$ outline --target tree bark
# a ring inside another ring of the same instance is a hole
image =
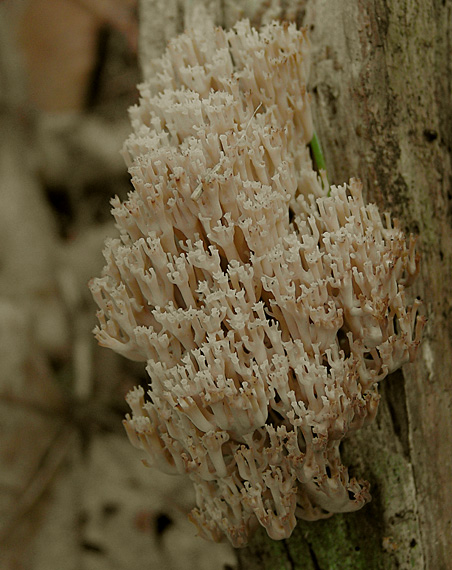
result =
[[[387,378],[381,385],[382,400],[376,422],[343,444],[343,457],[351,472],[370,480],[373,501],[359,512],[312,523],[300,521],[289,541],[270,541],[263,532],[258,533],[248,548],[238,551],[239,567],[247,570],[308,569],[447,569],[452,557],[452,302],[451,293],[452,267],[452,111],[451,84],[452,0],[267,0],[243,2],[236,0],[203,0],[217,24],[229,26],[245,15],[256,25],[275,17],[291,19],[309,28],[313,47],[313,65],[310,84],[316,129],[323,146],[330,182],[340,184],[352,177],[362,178],[367,198],[397,217],[406,231],[419,235],[418,248],[422,255],[421,273],[411,293],[424,299],[424,311],[429,320],[416,362]],[[193,15],[194,1],[170,0],[141,0],[141,58],[144,74],[148,73],[149,58],[160,54],[169,38],[182,30]]]

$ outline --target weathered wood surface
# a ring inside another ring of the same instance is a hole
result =
[[[429,320],[417,361],[385,380],[381,388],[383,397],[376,423],[344,444],[344,455],[353,472],[369,479],[374,500],[359,513],[336,516],[326,521],[299,524],[290,540],[277,543],[258,535],[249,548],[239,552],[240,566],[245,569],[378,569],[407,568],[447,569],[452,557],[452,324],[451,280],[452,276],[452,175],[451,161],[452,133],[451,68],[452,0],[276,0],[270,1],[206,0],[202,2],[218,24],[229,26],[244,15],[257,24],[275,17],[289,18],[309,27],[314,52],[311,87],[316,128],[322,142],[331,181],[339,184],[354,176],[362,178],[368,199],[397,216],[405,229],[419,235],[419,249],[423,256],[421,273],[412,293],[424,299],[424,310]],[[169,0],[141,0],[141,62],[146,75],[150,58],[160,54],[167,40],[185,27],[194,16],[195,1]]]

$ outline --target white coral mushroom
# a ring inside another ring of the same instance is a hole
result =
[[[311,520],[358,509],[369,500],[368,483],[351,478],[340,460],[339,445],[344,436],[374,418],[379,400],[375,383],[414,357],[424,321],[416,315],[418,304],[408,307],[403,293],[416,274],[418,266],[413,239],[407,243],[400,229],[386,216],[384,223],[375,205],[364,205],[359,180],[331,189],[328,197],[312,165],[308,148],[313,132],[306,83],[309,64],[309,45],[304,33],[291,25],[274,23],[257,32],[244,20],[230,30],[191,31],[172,41],[163,57],[156,62],[154,76],[141,87],[141,104],[130,111],[134,130],[124,149],[134,188],[125,202],[113,199],[113,213],[121,236],[106,243],[104,275],[91,283],[100,322],[96,332],[99,343],[135,360],[146,361],[151,382],[147,394],[139,387],[127,396],[133,413],[124,422],[132,443],[146,453],[148,463],[168,472],[187,473],[195,484],[198,507],[190,513],[202,536],[218,540],[226,535],[235,547],[246,544],[251,529],[259,522],[275,540],[289,537],[299,517]]]

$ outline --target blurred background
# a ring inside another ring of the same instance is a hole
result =
[[[142,466],[139,452],[130,446],[120,423],[128,408],[123,397],[133,385],[147,381],[144,368],[97,346],[92,334],[96,309],[87,287],[88,279],[101,273],[103,241],[115,232],[108,201],[116,194],[124,198],[129,189],[129,178],[119,152],[130,130],[127,109],[138,100],[136,85],[141,79],[137,59],[138,26],[136,0],[0,0],[0,568],[7,570],[120,570],[125,568],[222,570],[235,569],[235,557],[228,545],[213,545],[195,536],[195,530],[185,516],[194,503],[191,486],[183,479],[166,476]]]

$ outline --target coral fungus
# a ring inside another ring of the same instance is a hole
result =
[[[132,443],[146,453],[148,464],[170,473],[187,473],[196,488],[197,506],[190,515],[203,537],[219,540],[226,535],[235,547],[245,545],[258,521],[274,540],[289,537],[298,518],[313,520],[361,508],[370,497],[367,483],[350,477],[339,455],[340,440],[373,419],[378,408],[377,382],[415,356],[424,320],[417,316],[418,301],[408,307],[403,292],[419,271],[413,238],[406,240],[397,224],[363,201],[360,182],[354,178],[347,185],[329,188],[313,168],[308,146],[313,134],[309,95],[306,90],[310,48],[305,33],[288,24],[271,23],[257,32],[244,20],[228,32],[218,28],[192,30],[171,41],[165,54],[155,64],[155,73],[141,88],[141,103],[130,111],[134,131],[123,148],[134,188],[127,201],[113,200],[113,212],[121,237],[106,242],[104,275],[90,282],[99,309],[98,343],[132,359],[147,362],[150,389],[135,388],[127,397],[133,413],[124,422]]]

